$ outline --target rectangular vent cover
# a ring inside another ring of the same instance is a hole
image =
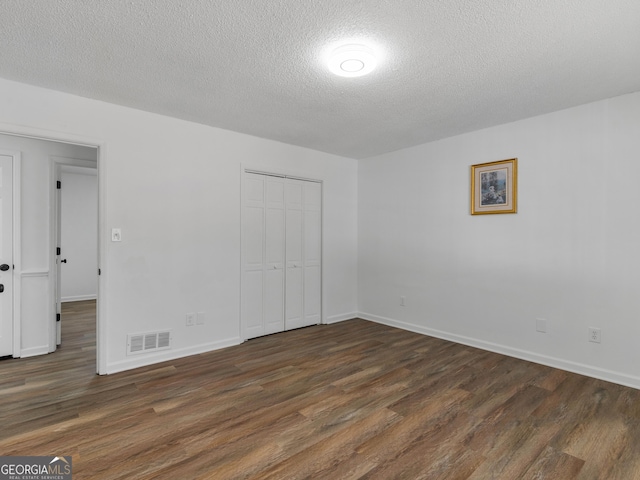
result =
[[[161,332],[151,332],[139,334],[131,334],[127,335],[127,355],[132,355],[155,351],[162,350],[166,350],[171,348],[171,331],[165,331]]]

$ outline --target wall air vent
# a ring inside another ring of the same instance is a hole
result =
[[[170,348],[171,336],[170,332],[160,332],[158,333],[158,337],[157,348],[159,349],[163,349]]]
[[[152,352],[162,350],[166,350],[171,348],[171,331],[164,331],[162,332],[152,332],[137,334],[131,334],[127,335],[127,355],[134,355],[148,352]]]

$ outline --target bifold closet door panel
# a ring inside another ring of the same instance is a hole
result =
[[[244,338],[251,338],[264,335],[264,265],[265,211],[265,182],[263,176],[247,174],[243,185],[242,214],[242,277],[241,326]]]
[[[284,241],[285,218],[284,189],[284,179],[254,174],[246,174],[243,191],[242,236],[243,280],[242,280],[241,321],[243,336],[246,339],[282,331],[284,330]]]
[[[288,180],[286,184],[286,243],[285,247],[286,257],[286,273],[285,282],[286,286],[285,305],[285,329],[289,330],[304,326],[303,309],[303,283],[304,279],[303,240],[303,220],[304,208],[303,201],[304,181]]]
[[[264,316],[265,334],[269,334],[283,331],[285,327],[284,306],[285,256],[285,186],[284,179],[271,177],[265,177],[266,189],[265,247],[265,263]]]
[[[303,325],[313,325],[321,323],[321,253],[322,223],[322,184],[311,182],[305,182],[304,193],[304,240],[303,244],[304,258],[304,275],[303,302],[304,306],[303,319]]]

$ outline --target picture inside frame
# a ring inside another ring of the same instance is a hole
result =
[[[480,196],[481,206],[506,204],[508,202],[507,181],[507,169],[505,168],[480,173],[481,187]]]

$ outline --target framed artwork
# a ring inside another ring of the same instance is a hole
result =
[[[488,214],[516,213],[517,209],[517,158],[499,161],[473,165],[471,167],[471,215]]]

